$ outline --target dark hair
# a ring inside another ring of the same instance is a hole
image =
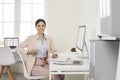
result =
[[[36,27],[39,22],[43,22],[45,25],[46,27],[46,23],[44,19],[37,19],[35,23],[35,25]]]

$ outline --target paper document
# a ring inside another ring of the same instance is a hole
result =
[[[54,59],[49,59],[49,61],[54,61],[63,62],[69,60],[66,58],[56,58]]]

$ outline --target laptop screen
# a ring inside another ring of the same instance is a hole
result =
[[[10,38],[12,37],[7,37],[5,38],[4,39],[4,47],[9,47],[13,49],[17,46],[19,45],[19,38],[17,37]]]

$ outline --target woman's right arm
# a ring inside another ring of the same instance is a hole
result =
[[[27,48],[29,42],[29,38],[28,38],[26,39],[16,47],[16,50],[21,53],[27,54],[28,50],[29,49],[24,49]]]

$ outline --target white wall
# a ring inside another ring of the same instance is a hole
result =
[[[99,4],[99,0],[91,0],[93,1],[89,0],[80,0],[80,24],[85,24],[87,28],[86,35],[86,40],[89,47],[89,40],[97,38],[97,36],[96,36],[98,32],[97,31],[97,27],[99,27],[98,11]]]
[[[87,26],[87,30],[86,35],[87,35],[86,39],[88,46],[89,44],[89,40],[95,38],[96,36],[96,28],[98,25],[98,18],[97,20],[98,14],[98,4],[99,0],[68,0],[46,0],[45,3],[45,13],[47,24],[48,35],[52,36],[54,40],[56,46],[58,50],[62,51],[69,50],[73,47],[75,47],[76,42],[77,30],[79,25],[85,25]]]
[[[45,9],[47,24],[48,35],[52,36],[54,40],[56,46],[58,50],[63,51],[67,50],[73,47],[75,47],[76,41],[77,30],[79,25],[80,25],[80,0],[46,0]]]

